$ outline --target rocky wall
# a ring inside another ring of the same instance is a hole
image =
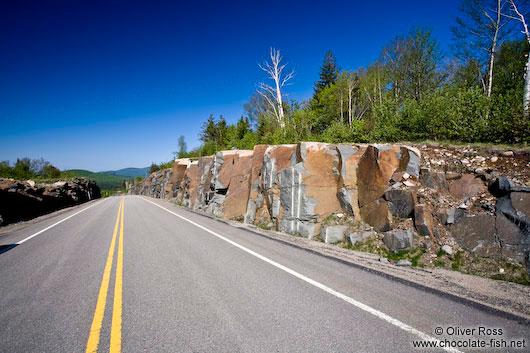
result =
[[[352,244],[369,236],[378,236],[390,250],[396,251],[421,245],[426,248],[445,245],[445,249],[461,248],[482,256],[506,259],[529,266],[530,230],[530,158],[528,154],[516,155],[510,153],[485,151],[479,152],[467,147],[447,149],[428,146],[336,144],[302,142],[295,145],[258,145],[251,151],[236,150],[224,151],[193,161],[189,159],[176,160],[173,168],[153,173],[142,183],[134,185],[130,190],[132,194],[171,199],[186,207],[227,219],[237,220],[309,238],[319,237],[327,243],[348,241]]]
[[[78,204],[101,197],[99,187],[93,182],[85,178],[77,178],[67,181],[61,181],[51,184],[46,184],[36,183],[30,180],[26,181],[21,181],[0,178],[0,226],[6,225],[12,223],[31,219],[60,209]]]

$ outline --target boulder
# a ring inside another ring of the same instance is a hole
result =
[[[337,226],[332,226],[322,227],[320,233],[320,235],[322,239],[325,243],[332,244],[342,241],[344,238],[344,234],[347,228],[347,226],[335,225]]]
[[[421,174],[420,181],[422,186],[435,190],[439,192],[446,192],[448,189],[447,181],[446,180],[445,173],[439,172],[432,172],[427,169],[422,169]]]
[[[415,200],[415,195],[412,191],[408,190],[394,189],[389,190],[385,191],[384,197],[388,203],[388,208],[391,213],[395,216],[401,218],[407,218],[411,216],[414,210]]]
[[[413,243],[413,232],[411,228],[406,230],[399,230],[389,231],[384,233],[383,241],[386,246],[392,251],[397,251],[405,249],[411,248]]]
[[[417,204],[414,208],[414,221],[416,229],[420,235],[429,236],[433,236],[433,228],[434,222],[431,211],[429,206],[425,204]]]
[[[411,262],[407,260],[402,259],[400,260],[395,264],[398,266],[412,266],[412,263]]]
[[[487,214],[478,214],[480,215],[466,217],[459,223],[451,227],[451,232],[458,245],[468,251],[474,252],[480,256],[495,257],[500,255],[500,245],[496,240],[495,216]]]
[[[464,174],[461,178],[453,181],[452,182],[449,188],[450,194],[457,199],[465,199],[473,197],[482,192],[486,189],[484,184],[480,178],[476,178],[473,174]]]
[[[367,239],[376,235],[377,235],[377,233],[373,231],[365,231],[363,232],[356,232],[352,233],[346,232],[345,235],[349,239],[352,246],[353,246],[359,241],[363,241]]]
[[[361,218],[375,229],[378,231],[383,232],[389,230],[390,226],[389,213],[386,201],[384,199],[380,198],[371,203],[367,204],[360,209]]]
[[[526,192],[511,192],[510,196],[513,207],[518,211],[523,213],[526,217],[530,218],[530,193]]]
[[[452,255],[453,254],[453,250],[451,246],[447,245],[443,245],[441,249],[446,253],[449,255]]]

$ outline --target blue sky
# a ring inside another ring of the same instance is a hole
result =
[[[0,3],[0,160],[15,161],[17,157],[45,158],[62,169],[80,168],[94,171],[147,166],[152,162],[170,161],[179,135],[184,135],[189,147],[197,147],[200,127],[210,114],[222,115],[231,123],[243,114],[243,106],[264,76],[256,64],[266,59],[270,46],[278,48],[297,75],[287,90],[289,97],[301,100],[311,96],[325,52],[332,49],[342,69],[357,69],[376,60],[383,46],[399,34],[408,32],[411,27],[421,25],[431,27],[443,50],[448,51],[451,38],[450,30],[457,14],[458,0],[434,1],[291,1],[241,2],[201,1],[48,1],[4,1]]]

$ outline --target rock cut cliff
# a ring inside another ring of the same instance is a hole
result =
[[[344,242],[352,246],[369,238],[376,238],[392,252],[420,247],[432,255],[443,248],[443,253],[451,255],[461,249],[480,256],[504,259],[514,264],[523,264],[529,269],[530,229],[530,155],[511,152],[477,151],[469,147],[445,148],[425,145],[347,144],[333,144],[310,142],[303,142],[292,145],[258,145],[252,150],[221,151],[212,156],[202,157],[197,160],[176,159],[173,168],[151,174],[144,182],[133,185],[129,193],[174,200],[177,204],[222,218],[236,220],[329,243]],[[427,261],[436,262],[435,256],[424,256]]]

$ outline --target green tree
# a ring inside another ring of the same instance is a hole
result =
[[[398,36],[387,46],[383,50],[381,57],[391,78],[391,88],[395,97],[400,101],[406,98],[412,98],[418,101],[426,94],[438,87],[443,80],[443,76],[439,70],[442,57],[441,51],[437,42],[432,36],[432,30],[419,27],[411,30],[407,36]]]
[[[182,158],[186,157],[187,153],[187,145],[185,141],[185,138],[182,134],[178,139],[178,150],[175,154],[177,158]]]
[[[522,92],[524,84],[524,78],[527,56],[530,49],[530,46],[526,40],[515,40],[505,42],[501,45],[500,50],[497,56],[495,64],[494,80],[495,84],[493,92],[497,94],[505,94],[511,90],[517,91],[521,96],[522,100]]]
[[[160,166],[157,164],[153,162],[152,163],[150,167],[150,171],[149,172],[150,174],[156,172],[160,170]]]
[[[319,73],[320,80],[316,82],[314,89],[316,98],[320,92],[325,88],[330,86],[335,83],[339,75],[340,69],[336,63],[336,59],[331,50],[328,50],[325,56],[324,61],[320,69],[320,75]]]
[[[59,178],[61,174],[60,170],[52,165],[46,165],[42,170],[42,176],[44,176],[46,178]]]

